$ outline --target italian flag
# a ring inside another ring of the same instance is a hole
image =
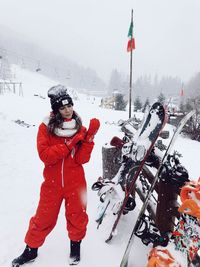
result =
[[[134,48],[135,50],[135,39],[133,37],[133,22],[131,22],[128,33],[128,38],[129,38],[127,46],[127,52],[129,52],[133,50]]]

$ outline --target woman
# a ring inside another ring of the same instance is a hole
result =
[[[41,186],[40,199],[36,214],[31,218],[28,230],[25,237],[26,247],[22,255],[12,261],[12,266],[19,266],[23,264],[34,260],[37,256],[38,249],[44,242],[46,237],[52,230],[56,224],[57,219],[62,201],[65,200],[65,213],[67,224],[68,235],[70,240],[70,265],[75,265],[79,263],[80,259],[80,244],[86,233],[86,229],[88,221],[88,217],[86,211],[86,184],[84,172],[82,164],[88,162],[94,145],[93,138],[99,128],[100,124],[98,119],[91,119],[88,131],[82,125],[81,119],[77,113],[73,110],[73,102],[71,97],[67,93],[67,89],[60,84],[49,89],[48,94],[53,112],[43,122],[39,127],[37,138],[37,146],[39,157],[44,163],[44,181]]]

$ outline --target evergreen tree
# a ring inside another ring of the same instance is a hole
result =
[[[181,101],[179,107],[180,111],[183,112],[185,111],[185,106],[183,102],[184,101]]]
[[[189,97],[186,101],[185,108],[184,108],[186,113],[187,112],[188,112],[192,110],[194,105],[194,100],[190,99]]]
[[[145,112],[145,110],[149,105],[150,107],[150,103],[149,98],[147,98],[143,106],[142,111],[143,112]]]
[[[112,71],[109,82],[108,89],[108,95],[112,95],[114,91],[116,91],[117,89],[117,91],[121,90],[122,84],[121,76],[119,72],[116,69]]]
[[[6,80],[10,80],[12,76],[11,71],[10,65],[8,60],[6,56],[4,55],[5,56],[1,56],[0,59],[0,79]]]
[[[191,78],[186,86],[187,91],[187,95],[191,97],[195,97],[200,96],[200,72],[198,72],[195,76]]]
[[[134,111],[137,111],[142,109],[142,103],[139,96],[137,96],[134,102]]]
[[[127,101],[124,100],[124,95],[120,93],[117,93],[115,96],[115,110],[124,110],[126,109]]]

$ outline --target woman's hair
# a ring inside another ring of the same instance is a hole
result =
[[[55,134],[55,129],[58,128],[62,128],[62,123],[63,125],[64,120],[61,115],[60,112],[57,112],[55,115],[53,112],[53,114],[50,118],[48,125],[48,132],[53,135]],[[73,110],[72,120],[73,118],[76,122],[76,128],[78,132],[79,130],[82,126],[82,121],[79,115],[74,111]]]

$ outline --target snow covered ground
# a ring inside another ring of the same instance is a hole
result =
[[[30,217],[34,214],[38,203],[40,186],[43,180],[42,173],[43,165],[37,154],[36,147],[36,138],[38,126],[44,117],[49,113],[50,109],[49,99],[46,97],[46,93],[50,86],[57,84],[57,81],[52,81],[37,73],[33,73],[20,69],[16,66],[15,68],[17,80],[23,81],[23,97],[9,93],[0,96],[0,216],[1,220],[0,235],[0,267],[8,267],[13,258],[17,256],[21,253],[25,246],[23,241],[28,225]],[[110,229],[108,222],[101,226],[99,230],[96,229],[95,217],[98,200],[97,194],[91,190],[91,186],[102,173],[102,159],[101,150],[103,145],[109,141],[113,135],[122,136],[120,128],[112,123],[122,119],[128,119],[128,112],[108,110],[99,107],[100,99],[89,96],[78,94],[78,98],[75,102],[74,108],[81,116],[83,120],[83,124],[88,127],[90,118],[95,117],[99,118],[101,123],[101,127],[95,139],[95,147],[90,162],[85,165],[85,169],[88,185],[88,213],[90,218],[87,235],[82,245],[82,259],[79,267],[118,267],[124,252],[126,245],[133,223],[138,212],[138,207],[134,211],[123,217],[118,228],[118,234],[109,245],[104,242],[106,235]],[[67,236],[64,213],[64,209],[62,207],[56,227],[46,240],[45,244],[39,249],[39,258],[30,266],[43,267],[68,266],[69,241]],[[179,136],[174,148],[179,151],[183,156],[181,160],[184,166],[188,169],[191,179],[197,180],[200,174],[198,165],[199,159],[200,143]],[[146,266],[148,252],[150,248],[143,245],[137,237],[131,255],[131,262],[130,267],[142,267]],[[14,122],[17,118],[35,126],[27,128],[21,126]],[[45,99],[38,96],[34,96],[35,93],[45,97]]]

